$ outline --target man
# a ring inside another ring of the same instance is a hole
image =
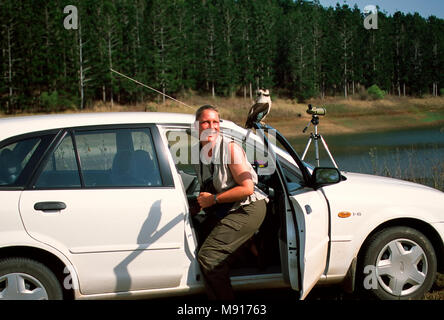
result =
[[[256,185],[258,181],[257,175],[249,162],[243,149],[233,141],[225,142],[220,135],[220,118],[217,109],[206,104],[196,111],[196,120],[199,130],[201,149],[201,162],[198,176],[201,187],[205,181],[211,180],[213,193],[203,190],[197,198],[200,207],[204,209],[230,203],[230,209],[226,214],[216,225],[202,244],[198,254],[198,258],[205,280],[208,297],[213,300],[230,300],[234,298],[229,276],[230,264],[235,257],[234,253],[248,240],[252,237],[259,228],[265,217],[267,197]]]

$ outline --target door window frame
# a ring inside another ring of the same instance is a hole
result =
[[[41,141],[26,165],[23,169],[16,181],[13,185],[8,185],[0,186],[0,191],[9,191],[26,190],[35,173],[37,169],[40,165],[42,158],[44,158],[47,153],[48,148],[53,144],[61,130],[50,130],[28,133],[10,137],[0,142],[0,148],[16,143],[26,140],[40,137]]]

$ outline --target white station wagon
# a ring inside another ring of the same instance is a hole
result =
[[[101,113],[91,114],[34,116],[0,119],[0,299],[116,299],[181,295],[204,291],[204,285],[196,254],[202,236],[198,227],[205,217],[203,212],[191,216],[188,200],[197,195],[199,188],[193,163],[193,149],[196,144],[193,115],[165,113]],[[335,168],[313,168],[303,162],[279,132],[257,130],[251,133],[229,121],[222,121],[220,133],[243,146],[259,177],[259,187],[270,196],[265,221],[252,239],[258,249],[258,256],[246,248],[243,257],[232,268],[231,279],[234,289],[292,287],[303,300],[315,285],[343,283],[350,290],[360,289],[382,299],[418,299],[431,288],[437,273],[444,270],[444,193],[428,187],[399,180],[339,171]]]

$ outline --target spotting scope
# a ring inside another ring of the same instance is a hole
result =
[[[310,104],[309,103],[308,108],[306,111],[307,113],[313,115],[322,116],[326,115],[326,109],[323,107],[314,107]]]

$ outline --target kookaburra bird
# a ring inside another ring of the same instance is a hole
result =
[[[247,129],[253,128],[253,124],[257,122],[262,122],[270,111],[272,102],[271,101],[270,94],[268,89],[259,89],[257,92],[257,96],[254,103],[250,109],[246,122],[245,127]]]

